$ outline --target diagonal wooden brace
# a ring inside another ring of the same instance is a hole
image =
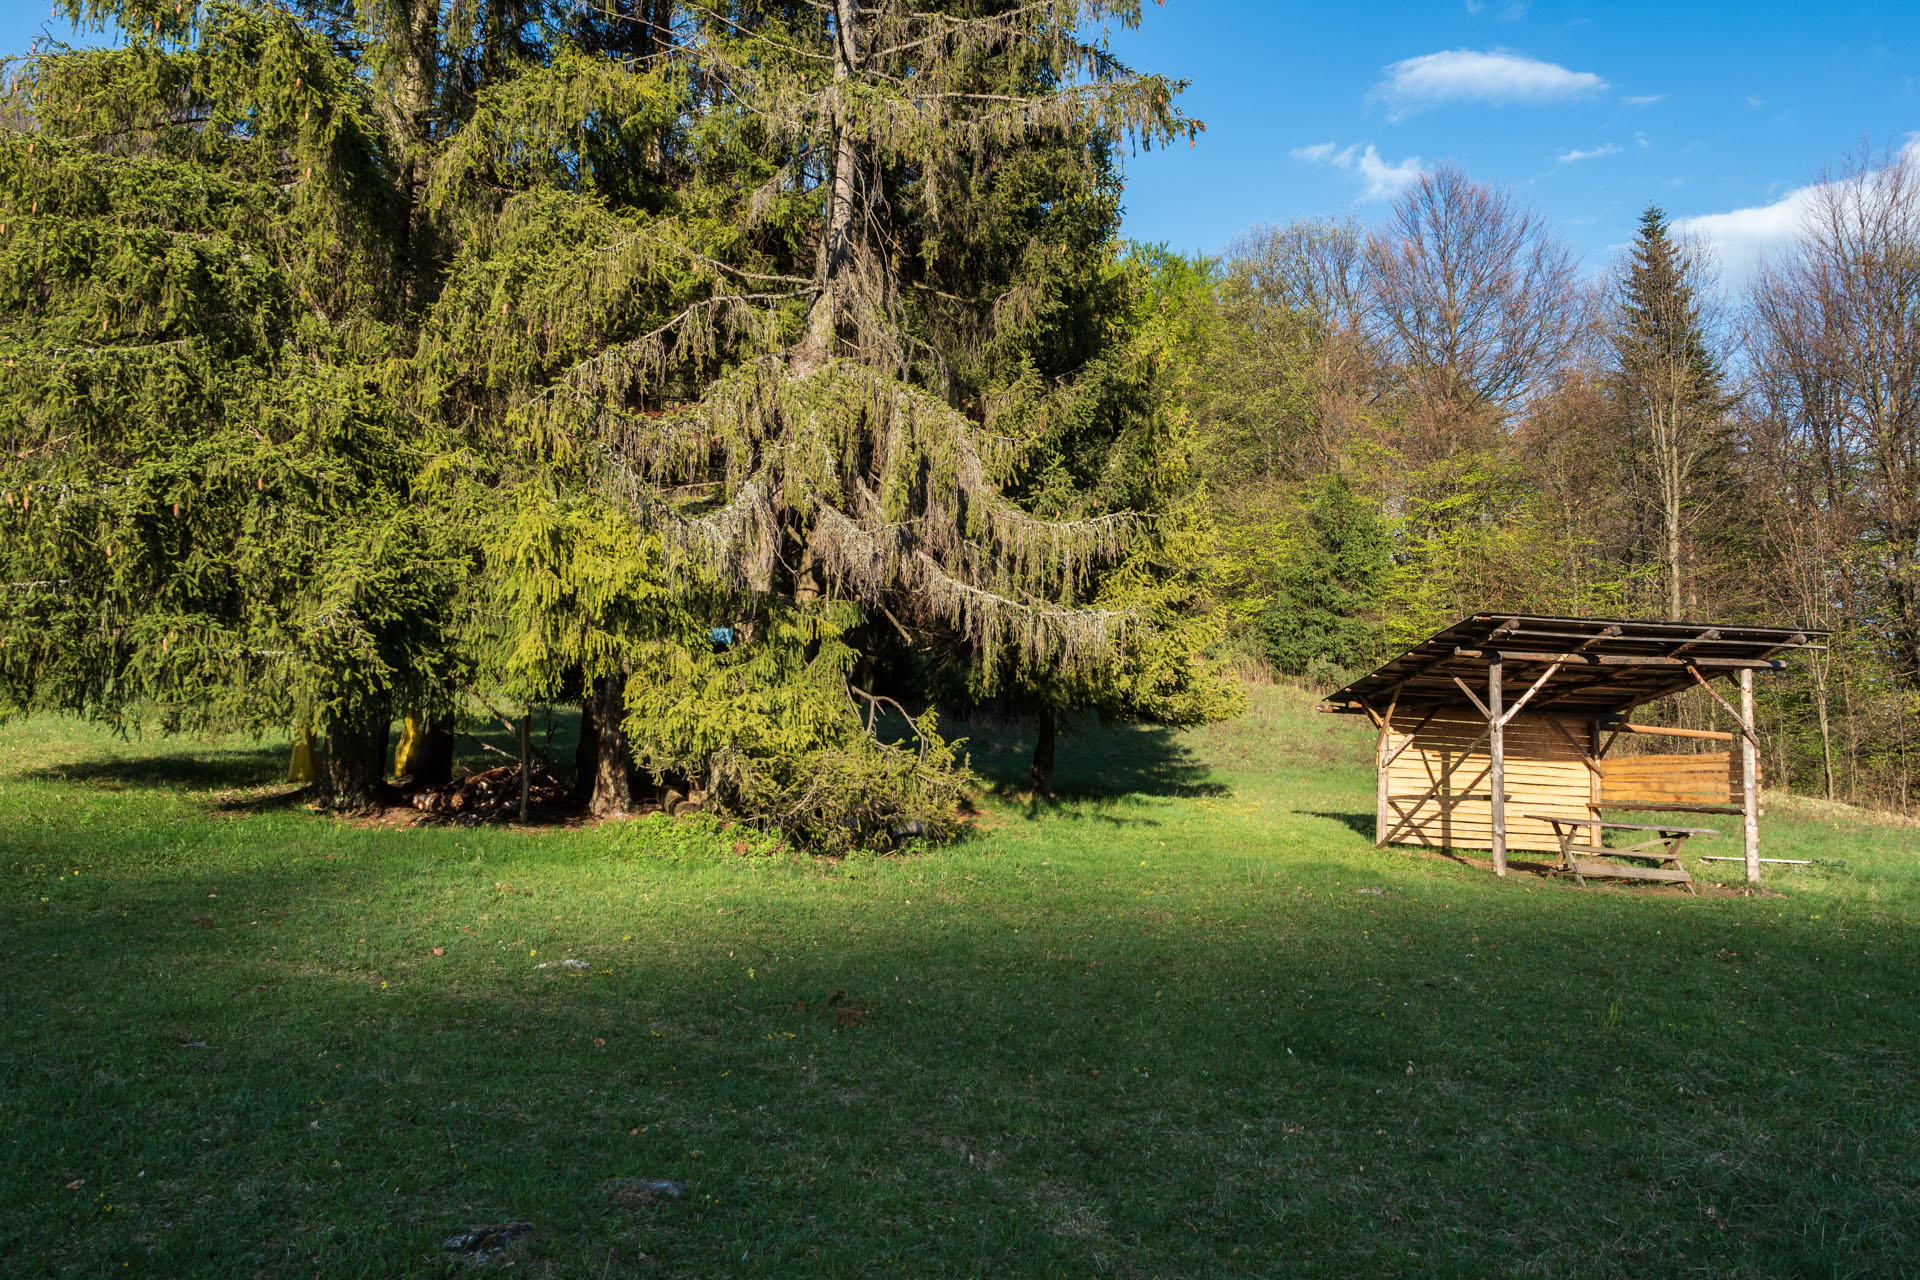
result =
[[[1752,727],[1712,685],[1694,664],[1688,662],[1687,669],[1693,677],[1728,713],[1740,727],[1743,734],[1757,749],[1760,745],[1757,735]]]
[[[1503,725],[1511,721],[1527,704],[1533,697],[1562,666],[1557,662],[1550,665],[1547,669],[1512,706],[1502,716],[1500,721]]]

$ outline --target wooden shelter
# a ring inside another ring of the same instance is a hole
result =
[[[1496,871],[1504,876],[1509,849],[1565,853],[1574,818],[1589,832],[1585,849],[1598,850],[1606,810],[1742,814],[1747,878],[1759,881],[1759,770],[1753,710],[1753,673],[1783,670],[1781,655],[1816,644],[1826,633],[1808,629],[1476,613],[1325,699],[1321,711],[1367,715],[1378,730],[1377,843],[1491,850]],[[1635,708],[1695,687],[1705,688],[1734,721],[1734,732],[1638,725],[1628,719]],[[1607,757],[1621,734],[1649,734],[1724,742],[1728,749],[1702,753]],[[1737,688],[1738,709],[1714,684],[1723,676]]]

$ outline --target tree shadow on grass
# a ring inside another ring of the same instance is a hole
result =
[[[1229,788],[1212,777],[1210,768],[1185,745],[1177,731],[1159,726],[1130,724],[1100,725],[1096,722],[1061,736],[1057,744],[1053,800],[1060,802],[1086,801],[1109,802],[1135,796],[1166,798],[1202,798],[1229,794]],[[1030,727],[999,720],[984,719],[948,725],[949,732],[969,738],[972,766],[996,796],[1028,799],[1035,731]]]
[[[261,746],[240,748],[190,748],[167,753],[88,758],[44,765],[18,775],[25,781],[80,784],[111,789],[213,791],[268,785],[284,781],[287,760],[285,746]]]
[[[1297,810],[1300,815],[1328,820],[1346,827],[1354,833],[1364,838],[1371,844],[1376,836],[1376,816],[1371,813],[1348,811],[1331,811]]]
[[[0,1175],[43,1256],[76,1273],[102,1273],[137,1249],[157,1274],[282,1274],[286,1239],[326,1238],[333,1272],[413,1273],[449,1228],[512,1217],[537,1223],[525,1269],[596,1275],[642,1248],[681,1272],[723,1275],[747,1236],[771,1275],[849,1275],[897,1240],[896,1216],[935,1196],[988,1222],[1051,1212],[1062,1227],[975,1234],[933,1229],[917,1241],[930,1273],[978,1270],[983,1256],[1009,1276],[1085,1270],[1096,1246],[1137,1274],[1269,1272],[1367,1272],[1369,1260],[1419,1251],[1437,1274],[1499,1274],[1516,1201],[1563,1273],[1612,1248],[1621,1274],[1656,1274],[1680,1244],[1708,1269],[1749,1275],[1840,1271],[1827,1236],[1841,1231],[1857,1274],[1898,1274],[1917,1219],[1891,1196],[1915,1117],[1897,1013],[1867,1001],[1835,1004],[1804,1048],[1785,1011],[1822,981],[1894,991],[1906,960],[1896,947],[1835,956],[1830,938],[1758,912],[1730,939],[1724,918],[1616,897],[1575,913],[1543,895],[1455,898],[1465,912],[1400,894],[1209,902],[1189,914],[1143,903],[1094,932],[1074,895],[998,898],[1022,929],[886,910],[888,896],[757,876],[743,903],[678,902],[653,867],[583,876],[501,853],[464,875],[426,861],[431,841],[351,842],[262,863],[205,861],[54,881],[50,905],[0,904],[13,942],[0,986],[23,1030],[7,1059],[23,1144],[55,1154]],[[1728,1200],[1781,1206],[1737,1232],[1703,1216],[1695,1196],[1628,1196],[1605,1225],[1555,1205],[1590,1203],[1648,1168]],[[151,1168],[134,1211],[100,1222],[35,1187],[70,1179],[104,1187],[96,1168]],[[602,1209],[604,1179],[636,1174],[695,1179],[704,1212],[660,1204],[642,1219]],[[1366,1172],[1334,1183],[1322,1171],[1355,1159],[1354,1136],[1393,1128],[1396,1140],[1365,1147]],[[140,1125],[101,1125],[96,1081],[105,1074]],[[1774,1159],[1731,1167],[1723,1156],[1764,1125]],[[1702,1105],[1701,1080],[1747,1089],[1739,1111]],[[1663,954],[1659,992],[1593,977],[1633,972]],[[1519,1161],[1529,1176],[1525,1197],[1485,1196]],[[1355,1192],[1393,1209],[1355,1220]],[[96,853],[80,844],[48,855],[71,866]],[[1281,1194],[1297,1216],[1282,1229],[1270,1209]],[[198,1143],[194,1160],[154,1157]]]

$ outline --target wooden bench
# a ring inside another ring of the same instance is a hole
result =
[[[1718,834],[1714,829],[1685,827],[1667,824],[1637,824],[1528,813],[1527,817],[1550,824],[1560,844],[1562,859],[1560,870],[1573,876],[1583,888],[1588,877],[1665,881],[1683,884],[1690,894],[1697,894],[1691,876],[1680,861],[1679,852],[1691,836]],[[1581,830],[1594,828],[1656,833],[1654,838],[1621,849],[1579,840]],[[1622,858],[1654,863],[1650,866],[1610,861]]]

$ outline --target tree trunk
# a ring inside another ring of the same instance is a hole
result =
[[[518,725],[519,765],[518,821],[523,825],[527,823],[530,815],[531,727],[531,705],[522,707],[523,713]]]
[[[1813,695],[1821,741],[1825,799],[1831,801],[1836,799],[1835,773],[1830,720],[1828,687],[1825,663],[1817,659],[1809,664],[1813,687]]]
[[[1667,501],[1665,513],[1666,541],[1665,557],[1667,564],[1668,590],[1668,619],[1679,620],[1687,616],[1682,607],[1682,565],[1680,500],[1677,493]]]
[[[590,801],[594,787],[599,749],[598,731],[595,713],[597,698],[593,683],[588,680],[580,705],[579,733],[576,748],[574,766],[574,791],[583,803]]]
[[[1669,391],[1660,398],[1668,401],[1653,410],[1649,427],[1657,471],[1662,533],[1661,558],[1665,577],[1666,615],[1669,620],[1683,619],[1682,582],[1684,506],[1687,486],[1684,431],[1678,386],[1684,380],[1681,371],[1669,368],[1660,370],[1660,379],[1670,384]]]
[[[624,675],[594,679],[591,692],[594,749],[590,790],[587,794],[589,812],[596,818],[617,818],[625,815],[631,810],[632,798],[630,782],[631,753],[625,730]]]
[[[795,376],[805,378],[823,366],[834,354],[845,305],[843,296],[846,274],[853,264],[857,173],[857,155],[851,130],[837,120],[834,127],[832,172],[828,188],[826,224],[816,268],[822,290],[811,308],[806,336],[796,349],[789,365]],[[834,81],[842,87],[856,74],[859,64],[856,0],[834,0]]]
[[[439,0],[411,0],[396,16],[396,77],[387,111],[400,143],[396,180],[405,211],[400,250],[403,278],[399,285],[409,305],[420,307],[426,304],[426,262],[430,249],[430,214],[426,202],[426,167],[432,143],[433,118],[437,100],[441,11]]]
[[[1908,690],[1920,690],[1920,563],[1904,539],[1920,540],[1920,529],[1896,527],[1890,530],[1890,565],[1887,575],[1892,617],[1890,622],[1895,658],[1895,679]]]
[[[384,798],[383,784],[390,724],[383,714],[375,712],[356,719],[341,720],[328,725],[318,784],[318,799],[323,806],[336,811],[358,813],[371,811],[379,807]]]
[[[1057,712],[1053,707],[1043,705],[1039,711],[1038,732],[1030,776],[1030,788],[1037,795],[1052,795],[1054,790],[1055,752],[1057,733]]]

